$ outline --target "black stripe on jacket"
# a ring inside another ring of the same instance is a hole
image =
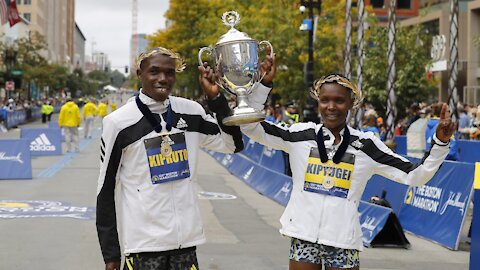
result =
[[[363,147],[357,149],[361,150],[376,162],[396,168],[408,174],[410,172],[414,170],[418,167],[423,164],[426,159],[430,154],[432,148],[435,143],[433,140],[430,148],[428,152],[426,152],[421,161],[416,164],[409,161],[405,161],[393,155],[388,154],[381,150],[377,147],[372,139],[361,139],[359,140],[363,145]],[[357,136],[351,136],[351,142],[355,141],[360,137]]]
[[[284,140],[284,141],[293,142],[306,141],[311,140],[315,141],[316,139],[316,133],[314,128],[311,128],[299,131],[292,132],[288,130],[283,129],[274,124],[271,124],[265,121],[260,122],[260,123],[266,133],[270,135],[278,137]]]

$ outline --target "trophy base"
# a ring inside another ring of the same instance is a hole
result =
[[[229,126],[237,126],[242,124],[246,124],[250,123],[259,122],[265,119],[265,114],[263,113],[257,112],[253,112],[251,113],[237,114],[227,117],[222,120],[223,124]]]

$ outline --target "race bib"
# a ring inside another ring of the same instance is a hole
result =
[[[354,169],[355,156],[353,154],[345,153],[340,163],[336,164],[331,160],[329,160],[325,163],[321,162],[317,148],[312,148],[309,156],[307,168],[305,175],[304,188],[305,191],[346,198],[349,190]]]
[[[152,184],[159,184],[171,181],[184,179],[190,177],[190,171],[188,161],[188,155],[184,133],[176,133],[174,134],[166,134],[156,137],[144,140],[147,156],[147,160],[150,170],[151,180]]]

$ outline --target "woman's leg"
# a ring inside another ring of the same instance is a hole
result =
[[[295,260],[290,260],[289,265],[289,270],[322,270],[322,265],[320,264],[316,264],[303,262],[293,261]]]

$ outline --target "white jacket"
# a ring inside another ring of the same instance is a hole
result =
[[[449,151],[448,143],[444,144],[435,137],[433,146],[420,163],[416,165],[411,163],[405,158],[394,153],[381,141],[369,131],[365,133],[349,127],[350,141],[346,154],[354,154],[353,172],[350,178],[350,188],[345,198],[305,191],[305,179],[309,156],[312,150],[317,151],[316,135],[321,126],[311,122],[294,124],[289,127],[264,122],[249,124],[241,126],[242,132],[255,141],[266,146],[289,153],[289,159],[292,172],[293,187],[290,199],[280,220],[282,225],[280,233],[287,236],[340,248],[363,250],[362,233],[359,220],[358,205],[367,182],[373,174],[379,174],[400,183],[417,186],[425,184],[436,172]],[[259,109],[269,89],[261,85],[249,99],[251,106]],[[333,148],[334,135],[327,129],[323,127],[326,151]]]
[[[171,133],[184,133],[190,173],[189,178],[158,184],[153,184],[147,156],[145,140],[159,136],[138,108],[135,101],[129,102],[104,118],[101,145],[101,164],[97,194],[97,230],[102,251],[105,262],[120,260],[120,249],[117,230],[116,207],[119,212],[124,253],[155,252],[194,246],[205,242],[202,223],[197,203],[197,194],[194,183],[196,181],[198,153],[202,147],[225,153],[231,153],[243,150],[243,144],[239,127],[227,127],[218,124],[212,116],[208,115],[199,103],[182,98],[170,96],[165,103],[157,102],[140,92],[140,99],[156,115],[166,119],[168,102],[172,105],[173,117]],[[219,122],[228,114],[228,104],[222,94],[217,100],[209,102],[209,107],[214,111]],[[115,205],[114,190],[116,186],[121,186],[121,194]],[[165,131],[165,119],[162,124]]]

